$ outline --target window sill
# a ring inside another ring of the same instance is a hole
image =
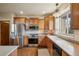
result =
[[[74,35],[70,35],[62,34],[54,34],[57,36],[60,38],[61,38],[70,42],[74,43],[79,44],[79,41],[74,39]]]

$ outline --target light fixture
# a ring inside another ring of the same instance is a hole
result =
[[[45,11],[41,12],[44,14],[45,14]]]
[[[21,11],[20,10],[20,14],[23,14],[25,12]]]
[[[56,3],[56,6],[60,5],[58,4],[60,3]]]

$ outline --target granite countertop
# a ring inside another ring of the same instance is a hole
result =
[[[47,37],[60,47],[63,51],[65,51],[68,55],[73,56],[79,56],[79,44],[76,44],[65,40],[56,36],[51,35],[47,35]]]
[[[17,46],[0,46],[0,56],[7,56],[11,53],[16,49],[19,47]]]
[[[65,40],[69,41],[73,43],[79,44],[79,40],[76,40],[74,37],[74,35],[67,35],[59,34],[55,34],[56,36]]]

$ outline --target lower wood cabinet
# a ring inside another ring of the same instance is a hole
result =
[[[42,39],[42,40],[39,45],[41,46],[39,47],[47,48],[49,52],[50,56],[70,56],[68,54],[63,51],[65,50],[63,50],[56,44],[50,39],[46,36]]]
[[[46,35],[39,44],[39,47],[46,48],[48,49],[50,55],[52,56],[53,54],[53,50],[52,46],[53,48],[53,43]]]
[[[62,52],[62,56],[70,56],[68,54],[63,51]]]
[[[28,46],[28,36],[25,35],[24,38],[24,46]]]
[[[46,44],[47,42],[47,47],[50,55],[52,56],[53,54],[53,42],[48,38],[47,37],[47,41]]]
[[[70,56],[65,52],[63,51],[65,50],[63,50],[56,44],[50,39],[47,37],[46,36],[47,41],[46,42],[47,48],[49,52],[50,56]]]
[[[45,35],[44,37],[39,43],[39,47],[43,48],[47,48],[47,37]]]
[[[52,57],[53,53],[52,43],[50,42],[51,44],[50,43],[48,48],[47,46],[50,56],[51,55]]]
[[[29,36],[25,35],[22,37],[24,38],[23,42],[23,46],[28,46],[28,37]],[[18,45],[19,47],[23,47],[22,46],[20,42],[20,37],[18,35],[15,42],[15,45]]]

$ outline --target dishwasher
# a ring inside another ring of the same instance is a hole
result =
[[[53,54],[55,56],[61,56],[62,54],[62,49],[58,46],[55,44],[53,46],[54,51]]]

